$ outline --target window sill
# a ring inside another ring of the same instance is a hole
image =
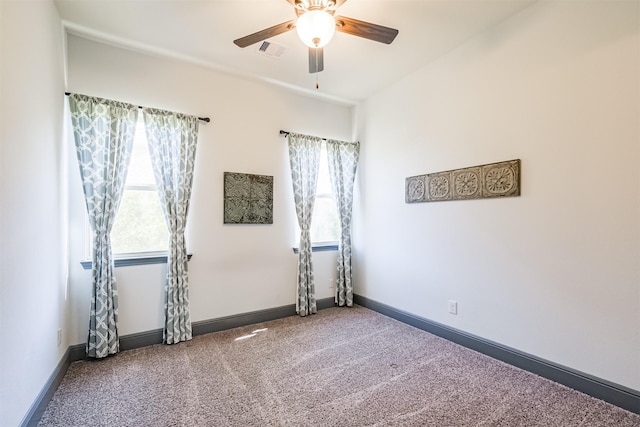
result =
[[[338,245],[337,243],[327,244],[313,244],[312,242],[312,252],[333,251],[337,251],[338,249]],[[300,253],[299,252],[299,248],[294,246],[293,251],[296,254]]]
[[[117,267],[121,267],[141,265],[154,264],[160,264],[167,263],[167,255],[154,255],[152,256],[131,257],[121,258],[114,258],[114,265],[117,269]],[[81,261],[82,268],[86,270],[92,269],[92,261],[88,260],[89,261]],[[187,260],[190,261],[191,260],[192,254],[187,254]]]

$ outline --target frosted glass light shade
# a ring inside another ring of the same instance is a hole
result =
[[[335,21],[332,15],[322,10],[312,10],[303,14],[297,19],[296,28],[299,38],[308,46],[314,48],[320,48],[325,46],[331,39],[335,31]]]

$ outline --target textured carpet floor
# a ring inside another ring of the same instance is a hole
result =
[[[104,360],[74,362],[41,419],[40,426],[420,426],[640,426],[640,416],[459,346],[361,307],[327,309],[307,318],[293,317],[197,337],[189,342],[171,346],[159,345],[124,352]]]

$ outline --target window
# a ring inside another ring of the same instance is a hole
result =
[[[331,243],[335,244],[339,240],[340,228],[340,224],[331,184],[326,146],[323,141],[321,149],[316,196],[310,233],[312,243],[319,246]]]
[[[147,142],[142,114],[140,114],[138,119],[130,164],[127,175],[123,197],[117,214],[111,234],[112,250],[115,256],[139,255],[152,252],[167,251],[168,247],[168,233],[155,183],[150,155]]]

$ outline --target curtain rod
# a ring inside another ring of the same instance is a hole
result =
[[[288,136],[291,132],[283,130],[280,130],[279,132],[280,136],[284,136],[284,137]],[[319,138],[323,140],[323,141],[327,141],[327,139],[325,138]]]
[[[198,117],[198,120],[208,123],[211,121],[209,117]],[[67,96],[71,95],[71,92],[65,92],[66,97]],[[145,108],[141,106],[138,106],[138,108],[143,109],[141,108]]]
[[[280,130],[279,133],[280,136],[284,136],[284,137],[288,136],[291,132],[283,130]],[[323,141],[327,142],[329,140],[326,138],[319,138]],[[349,142],[347,143],[354,144],[358,144],[357,140],[356,142]]]

